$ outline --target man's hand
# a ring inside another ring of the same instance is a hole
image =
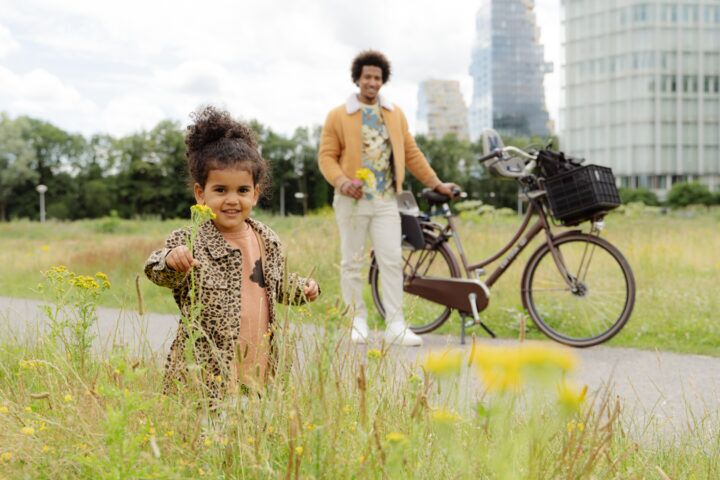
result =
[[[319,287],[316,281],[312,279],[309,279],[304,288],[304,294],[308,301],[314,301],[318,297],[319,293]]]
[[[348,180],[343,183],[340,188],[340,193],[346,196],[359,200],[362,196],[363,192],[362,187],[362,183],[358,180]]]
[[[447,196],[451,198],[455,197],[454,191],[459,191],[461,190],[459,186],[450,182],[445,183],[441,183],[437,185],[434,189],[436,192]]]
[[[200,264],[198,260],[194,259],[189,249],[186,246],[182,245],[172,249],[165,258],[166,265],[171,269],[180,272],[186,273],[192,268]]]

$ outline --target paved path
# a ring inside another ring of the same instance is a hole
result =
[[[692,418],[700,419],[709,413],[715,421],[720,403],[720,358],[696,355],[686,355],[664,352],[600,346],[576,351],[581,359],[581,366],[575,376],[576,383],[588,385],[591,391],[602,389],[609,385],[623,402],[626,421],[640,428],[649,421],[656,422],[662,430],[684,431]],[[155,352],[163,352],[168,348],[176,329],[177,319],[175,315],[148,314],[141,318],[135,311],[101,308],[99,312],[99,333],[96,348],[102,348],[112,344],[113,340],[124,342],[132,349],[148,348]],[[0,297],[0,339],[33,337],[42,316],[37,301]],[[424,335],[425,345],[420,348],[392,348],[399,362],[411,364],[430,350],[452,347],[461,348],[458,336]],[[514,343],[507,340],[491,340],[482,338],[481,343],[497,342]],[[138,345],[139,338],[147,338],[147,345]],[[374,336],[379,339],[377,331]]]

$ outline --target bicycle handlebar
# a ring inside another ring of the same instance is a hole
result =
[[[495,169],[500,175],[513,178],[521,178],[529,176],[537,165],[537,157],[516,147],[510,146],[496,149],[489,154],[479,158],[478,160],[483,163],[497,158],[497,161],[490,165],[491,167],[495,166]],[[497,168],[496,163],[506,159],[504,153],[510,153],[514,155],[530,161],[521,168],[516,169],[504,168]]]

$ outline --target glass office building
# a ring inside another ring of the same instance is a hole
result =
[[[549,120],[545,99],[543,82],[545,74],[551,71],[550,64],[544,62],[543,48],[539,41],[539,31],[535,22],[534,2],[530,0],[483,0],[476,16],[476,38],[473,46],[470,73],[473,79],[473,96],[469,111],[469,123],[471,139],[477,139],[483,129],[493,127],[501,133],[515,135],[540,135],[545,136],[549,134]]]
[[[667,1],[613,0],[564,0],[565,52],[565,88],[564,105],[561,109],[561,142],[565,151],[586,157],[590,162],[611,166],[624,187],[649,187],[662,195],[677,181],[697,180],[714,190],[718,187],[720,166],[720,0]]]
[[[458,81],[432,79],[421,82],[418,92],[418,103],[416,128],[418,132],[424,134],[433,139],[441,139],[449,133],[453,133],[460,139],[468,139],[468,111],[460,90],[460,85]]]

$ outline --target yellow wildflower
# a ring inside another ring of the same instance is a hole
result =
[[[198,468],[198,473],[200,476],[204,476],[205,475],[205,471],[202,468]]]
[[[191,215],[194,220],[200,223],[209,219],[215,219],[216,215],[211,208],[205,205],[196,204],[191,207]]]
[[[65,394],[67,395],[64,395],[63,399],[65,403],[71,403],[73,401],[73,397],[69,394]]]
[[[304,451],[304,448],[301,446],[297,446],[295,449],[296,454],[298,455],[302,455]]]
[[[316,427],[315,425],[309,422],[308,421],[305,425],[306,430],[311,431],[313,431]]]
[[[4,452],[1,454],[0,455],[0,461],[4,462],[8,462],[12,460],[14,455],[13,452],[7,451],[9,452]]]
[[[170,430],[165,432],[165,437],[170,438],[172,438],[174,435],[174,431]]]
[[[435,352],[429,352],[426,357],[422,365],[425,371],[441,376],[447,376],[459,374],[462,362],[462,355],[460,351],[447,350],[441,353]]]
[[[343,408],[343,412],[345,413],[349,413],[353,410],[352,409],[350,405],[345,405]]]
[[[51,451],[51,447],[47,445],[43,445],[42,450],[43,453],[47,453]]]
[[[247,440],[246,440],[249,445],[253,445],[255,442],[255,441],[254,437],[249,437],[251,436],[247,437]]]
[[[216,375],[214,378],[215,382],[219,384],[222,383],[223,379],[221,375]]]
[[[212,441],[208,438],[206,438],[203,442],[204,446],[208,447],[212,445]]]
[[[274,427],[271,425],[267,427],[267,431],[270,435],[271,434],[274,432]]]
[[[94,278],[89,276],[83,275],[79,275],[74,277],[72,281],[73,286],[82,289],[90,291],[97,291],[100,287]]]
[[[451,424],[461,420],[460,416],[454,412],[448,410],[442,409],[437,409],[432,412],[431,416],[432,420],[438,423],[445,424]]]
[[[32,427],[23,427],[20,432],[26,435],[31,436],[35,434],[35,429]]]
[[[32,413],[32,408],[30,406],[26,406],[25,408],[24,406],[24,411],[28,413]]]
[[[399,443],[404,442],[406,441],[406,437],[407,436],[402,433],[398,432],[390,432],[385,437],[388,442],[393,443]]]
[[[8,407],[4,406],[0,406],[0,414],[8,414],[9,412],[9,411]]]
[[[366,168],[362,168],[357,170],[355,176],[367,187],[371,190],[375,188],[376,182],[376,178],[372,170]]]
[[[42,245],[40,248],[41,250],[45,252],[49,251],[50,248],[49,245]]]
[[[581,405],[584,401],[587,393],[587,385],[580,389],[573,385],[569,385],[566,381],[562,381],[557,384],[558,400],[561,406],[568,411],[578,411]]]
[[[370,359],[380,359],[383,355],[382,356],[382,351],[378,349],[369,349],[367,352],[367,357]]]
[[[96,272],[95,277],[99,279],[102,283],[103,290],[104,289],[109,289],[111,285],[108,278],[106,274],[102,272]]]

